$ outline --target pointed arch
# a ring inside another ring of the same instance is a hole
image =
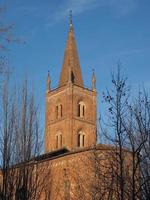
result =
[[[61,148],[62,148],[63,144],[63,139],[62,132],[61,131],[57,131],[56,136],[56,149]]]
[[[85,141],[86,143],[85,138],[86,140],[85,134],[83,130],[79,130],[77,134],[77,146],[80,147],[85,147]]]
[[[56,106],[56,119],[58,119],[62,117],[63,113],[63,108],[61,103],[58,103]]]
[[[84,118],[86,114],[86,106],[84,102],[85,101],[79,101],[77,106],[77,110],[78,114],[77,112],[78,116],[79,117]]]

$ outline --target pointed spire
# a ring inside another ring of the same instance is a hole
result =
[[[74,34],[72,19],[72,11],[70,11],[69,20],[69,30],[67,42],[65,51],[64,60],[62,68],[59,82],[59,86],[62,86],[69,82],[69,79],[71,73],[71,79],[72,83],[77,84],[75,85],[83,86],[83,82],[82,77],[79,60],[77,50]]]
[[[47,83],[47,93],[50,92],[50,83],[51,85],[50,74],[48,70]]]
[[[93,71],[92,76],[92,90],[95,91],[96,89],[96,79],[94,69],[91,71]]]

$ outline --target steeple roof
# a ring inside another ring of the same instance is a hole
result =
[[[83,86],[83,81],[80,66],[77,50],[74,34],[73,26],[72,21],[72,17],[70,14],[70,27],[67,42],[64,57],[64,59],[61,72],[59,83],[59,86],[63,86],[64,85],[70,81],[75,84],[81,86]]]

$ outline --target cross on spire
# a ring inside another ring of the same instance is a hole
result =
[[[47,92],[50,92],[50,86],[51,82],[50,77],[50,73],[48,69],[47,83]]]
[[[69,13],[69,17],[70,25],[72,25],[72,10],[70,10]]]
[[[69,13],[69,21],[70,25],[69,23],[70,27],[70,31],[73,30],[73,26],[72,17],[72,10],[70,10]]]

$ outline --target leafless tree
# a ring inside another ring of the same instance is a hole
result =
[[[4,83],[3,83],[1,103],[0,118],[1,116],[0,125],[0,144],[1,166],[1,199],[12,199],[14,195],[18,199],[36,199],[37,195],[39,195],[46,183],[43,182],[46,181],[44,176],[41,177],[41,174],[45,174],[46,177],[50,171],[38,164],[36,157],[40,154],[41,150],[41,130],[40,128],[38,107],[35,102],[34,97],[33,91],[28,88],[27,81],[25,81],[21,90],[15,92],[12,88],[9,87],[9,79],[8,74]]]
[[[123,124],[124,119],[127,117],[127,105],[129,96],[128,92],[129,92],[127,85],[126,87],[126,82],[127,78],[121,75],[120,69],[120,65],[118,63],[118,67],[117,74],[112,74],[112,85],[113,87],[111,91],[107,90],[105,94],[104,93],[104,98],[108,105],[108,109],[109,125],[108,123],[109,131],[109,136],[107,135],[111,141],[111,142],[116,148],[116,159],[115,163],[117,164],[116,168],[117,172],[116,174],[117,178],[117,193],[118,199],[123,200],[125,199],[126,195],[125,188],[126,180],[124,168],[125,162],[124,148],[126,147],[126,133]]]
[[[149,110],[150,106],[148,96],[145,91],[143,93],[139,92],[138,98],[134,97],[130,98],[129,87],[127,87],[127,79],[121,75],[119,66],[116,76],[112,75],[112,81],[113,89],[108,91],[104,94],[104,98],[107,104],[109,123],[107,123],[107,131],[103,131],[105,129],[102,129],[102,133],[104,134],[109,141],[109,143],[116,147],[116,151],[115,158],[113,155],[114,164],[112,165],[116,165],[114,172],[114,176],[118,179],[116,179],[117,187],[116,185],[117,193],[117,198],[122,200],[128,198],[133,200],[142,198],[143,199],[149,199],[149,170],[150,166],[149,157],[149,126],[150,122],[149,118],[150,114]]]
[[[18,95],[18,102],[16,110],[17,110],[17,115],[16,117],[17,125],[15,128],[15,155],[14,159],[17,164],[21,163],[21,164],[17,171],[18,172],[16,181],[15,185],[16,185],[17,196],[18,195],[20,191],[21,195],[21,199],[34,199],[33,197],[35,196],[37,191],[37,187],[39,183],[35,182],[35,179],[37,182],[37,165],[35,168],[35,164],[31,164],[31,160],[35,157],[39,155],[41,148],[40,134],[41,134],[40,126],[39,124],[38,107],[35,102],[34,97],[34,93],[28,87],[27,81],[25,81]],[[16,197],[19,199],[20,197]]]
[[[135,167],[139,164],[136,163],[139,163],[140,167],[140,174],[141,184],[139,185],[139,189],[141,197],[145,200],[150,198],[150,164],[150,132],[150,100],[148,95],[144,88],[141,92],[140,90],[138,96],[135,100],[133,104],[130,108],[131,115],[132,121],[132,128],[129,129],[130,142],[133,154],[138,154],[138,158],[134,164],[134,168]],[[132,185],[134,184],[133,182]]]
[[[8,50],[8,46],[13,43],[20,43],[20,42],[22,43],[21,39],[18,38],[13,35],[14,24],[8,24],[4,23],[3,17],[7,12],[7,6],[4,4],[0,4],[0,50],[4,51]]]
[[[9,77],[7,74],[4,83],[3,81],[2,91],[2,95],[0,101],[1,108],[0,113],[0,155],[1,161],[0,159],[1,167],[1,174],[2,180],[1,191],[1,195],[2,193],[4,199],[8,199],[12,192],[13,191],[7,186],[12,184],[10,178],[9,173],[9,169],[10,167],[13,163],[14,150],[15,132],[15,127],[16,123],[15,118],[16,118],[15,107],[15,99],[14,95],[12,98],[9,88]]]

